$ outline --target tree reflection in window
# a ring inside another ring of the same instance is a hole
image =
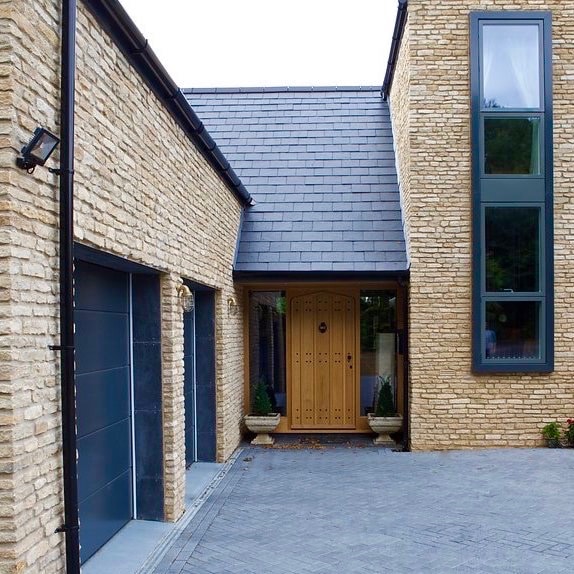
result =
[[[539,226],[540,210],[536,207],[486,207],[485,212],[485,237],[486,253],[485,257],[486,271],[486,292],[537,292],[539,288]]]
[[[540,153],[539,128],[540,122],[539,118],[493,118],[487,117],[484,121],[485,154],[484,163],[484,174],[499,175],[540,175]]]

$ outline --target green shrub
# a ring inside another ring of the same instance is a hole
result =
[[[272,405],[267,388],[265,381],[261,381],[254,386],[252,414],[258,416],[265,416],[272,412]]]
[[[380,384],[377,401],[375,409],[375,416],[384,417],[396,416],[396,412],[394,404],[393,394],[391,384],[391,376],[379,377]]]
[[[559,424],[556,422],[550,422],[544,426],[542,430],[542,434],[543,438],[549,441],[559,441],[561,434],[561,430]]]

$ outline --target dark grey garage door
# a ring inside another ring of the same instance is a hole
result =
[[[77,261],[75,279],[76,371],[78,443],[78,476],[81,558],[83,563],[132,518],[132,473],[131,434],[129,275],[109,268]]]

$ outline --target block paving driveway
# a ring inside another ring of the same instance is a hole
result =
[[[515,449],[437,453],[395,453],[390,450],[339,445],[322,448],[245,448],[231,469],[156,567],[155,574],[271,574],[436,573],[557,574],[574,572],[574,449]]]

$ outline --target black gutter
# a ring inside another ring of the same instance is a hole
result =
[[[291,281],[314,281],[318,282],[325,281],[361,281],[365,282],[372,281],[393,281],[405,279],[408,280],[409,274],[409,270],[385,271],[274,271],[255,271],[235,270],[233,273],[234,280],[238,282],[274,282],[283,283]]]
[[[398,0],[398,8],[392,40],[388,62],[384,80],[381,92],[384,100],[387,100],[392,86],[396,64],[400,49],[400,45],[407,19],[408,0]]]
[[[149,46],[147,41],[118,0],[82,0],[85,5],[111,37],[122,52],[189,137],[197,146],[204,156],[244,205],[254,204],[252,198],[238,176],[187,101],[183,93],[174,82]]]
[[[64,525],[57,530],[65,533],[66,549],[66,574],[80,574],[79,521],[78,514],[77,451],[75,385],[73,298],[73,199],[74,175],[74,107],[75,85],[75,55],[77,0],[62,0],[61,84],[60,153],[60,166],[57,172],[60,178],[60,346],[54,349],[61,352],[62,445],[63,451],[64,515]]]

